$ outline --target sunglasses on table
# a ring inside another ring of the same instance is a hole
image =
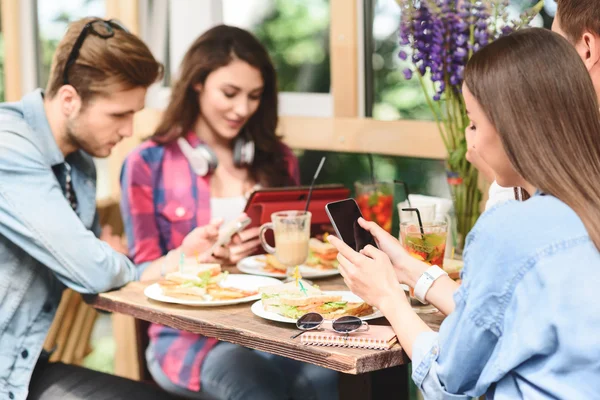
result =
[[[359,318],[354,316],[343,316],[331,321],[332,330],[338,333],[342,333],[348,335],[349,333],[363,331],[368,331],[369,327],[367,322],[363,321]],[[320,314],[313,312],[304,315],[299,318],[296,323],[297,328],[302,331],[289,337],[293,339],[308,331],[317,330],[322,326],[326,319]]]
[[[75,64],[84,41],[89,34],[92,34],[104,39],[109,39],[115,35],[115,29],[117,29],[129,33],[128,29],[123,26],[118,20],[114,19],[108,20],[96,19],[85,24],[74,45],[69,55],[63,71],[63,85],[69,85],[68,73],[70,68]]]

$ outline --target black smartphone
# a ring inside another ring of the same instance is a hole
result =
[[[370,245],[377,247],[376,243],[372,235],[358,224],[358,218],[362,217],[359,207],[354,199],[350,198],[344,200],[328,203],[325,207],[330,220],[338,237],[356,251],[362,250],[365,246]]]

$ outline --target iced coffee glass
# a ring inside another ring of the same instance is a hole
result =
[[[293,277],[295,267],[304,263],[308,259],[311,219],[311,213],[302,211],[282,211],[271,214],[271,222],[261,225],[259,236],[263,247],[268,253],[273,254],[280,263],[286,266],[286,273],[288,280]],[[275,247],[270,246],[267,242],[265,238],[266,231],[270,229],[274,230]]]

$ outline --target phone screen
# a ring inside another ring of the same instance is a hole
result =
[[[338,237],[342,239],[345,243],[356,251],[359,251],[369,244],[377,248],[376,243],[372,235],[358,224],[358,218],[362,216],[359,207],[354,199],[348,199],[340,201],[326,204],[326,210]]]

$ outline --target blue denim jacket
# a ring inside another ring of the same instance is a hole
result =
[[[125,256],[115,252],[105,243],[97,239],[99,229],[95,208],[95,170],[92,158],[80,150],[67,156],[67,160],[72,168],[72,183],[78,202],[77,214],[72,210],[51,167],[64,162],[64,158],[55,141],[46,118],[41,89],[25,96],[21,102],[0,104],[0,399],[26,399],[30,378],[61,297],[61,293],[66,286],[81,293],[99,293],[123,285],[136,278],[136,268]]]
[[[484,213],[468,237],[464,257],[463,283],[454,296],[456,308],[441,325],[439,334],[425,333],[418,337],[413,350],[413,379],[423,392],[426,399],[464,399],[485,394],[493,400],[516,399],[600,399],[600,254],[588,235],[579,217],[566,205],[554,197],[538,195],[523,203],[512,201],[498,206]]]

